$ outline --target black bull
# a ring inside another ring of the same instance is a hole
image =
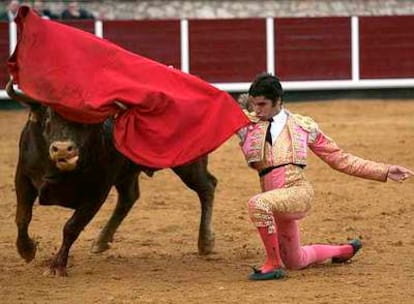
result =
[[[32,217],[32,209],[37,196],[40,203],[58,205],[74,209],[74,213],[64,225],[62,245],[50,263],[47,273],[60,276],[67,276],[67,262],[70,248],[86,225],[90,222],[105,201],[112,186],[118,191],[118,199],[113,213],[93,244],[92,252],[97,253],[107,250],[117,229],[139,197],[138,175],[143,172],[151,176],[156,169],[147,168],[134,164],[115,149],[111,136],[111,120],[101,124],[85,125],[65,120],[50,108],[36,103],[28,97],[15,92],[10,82],[6,88],[11,99],[30,105],[29,118],[22,131],[19,144],[19,155],[15,178],[15,186],[17,198],[16,223],[18,230],[16,245],[20,256],[27,262],[33,261],[36,253],[36,243],[29,235],[28,230]],[[200,254],[210,254],[214,246],[214,234],[211,222],[214,194],[217,180],[207,169],[207,155],[187,165],[171,168],[188,187],[198,194],[201,204],[201,217],[199,229],[198,250]]]

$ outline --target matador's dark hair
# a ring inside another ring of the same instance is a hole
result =
[[[250,87],[248,92],[250,96],[255,97],[259,96],[263,96],[267,99],[271,100],[273,105],[275,105],[277,100],[282,97],[284,92],[278,77],[274,76],[269,73],[262,73],[257,75]]]

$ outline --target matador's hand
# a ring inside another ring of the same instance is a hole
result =
[[[402,182],[414,175],[414,172],[404,167],[396,165],[390,165],[388,173],[387,178],[393,180],[393,181]]]

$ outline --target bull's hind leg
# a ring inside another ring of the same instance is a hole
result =
[[[29,237],[28,228],[32,218],[32,210],[34,202],[37,196],[37,190],[32,184],[28,177],[23,175],[20,171],[19,166],[16,172],[15,182],[15,186],[17,199],[17,204],[15,220],[16,226],[17,224],[18,234],[16,244],[19,255],[28,263],[34,259],[36,252],[36,242]]]
[[[115,208],[113,213],[111,217],[104,227],[95,241],[91,249],[91,252],[96,253],[100,253],[105,251],[110,248],[109,243],[113,241],[113,237],[117,229],[120,225],[134,204],[138,200],[139,196],[138,174],[133,174],[133,175],[122,181],[122,183],[115,185],[118,192],[118,200]]]
[[[206,255],[212,253],[215,243],[215,237],[212,225],[213,202],[214,200],[215,188],[217,184],[217,179],[208,171],[207,166],[208,161],[207,157],[204,157],[188,165],[173,168],[174,171],[188,187],[196,192],[199,197],[201,205],[201,217],[199,229],[198,249],[199,255]]]

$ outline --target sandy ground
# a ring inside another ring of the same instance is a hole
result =
[[[414,179],[402,184],[392,182],[382,183],[353,178],[334,171],[315,157],[311,157],[307,173],[315,188],[316,193],[312,211],[301,223],[303,243],[340,243],[360,236],[365,246],[350,264],[342,265],[325,264],[298,271],[289,271],[287,279],[281,281],[251,282],[246,279],[250,265],[259,265],[264,257],[257,233],[247,217],[246,201],[260,190],[256,173],[246,167],[235,137],[231,139],[210,156],[210,170],[219,180],[215,201],[214,220],[216,235],[215,253],[208,256],[198,256],[196,247],[200,209],[196,195],[185,187],[169,169],[159,172],[152,178],[141,176],[142,197],[118,231],[111,249],[97,256],[89,252],[93,240],[111,213],[115,203],[115,193],[111,194],[103,208],[83,232],[72,248],[69,261],[69,277],[61,278],[43,277],[47,262],[60,245],[62,226],[72,211],[58,207],[35,206],[30,232],[39,243],[36,259],[28,265],[19,257],[15,248],[16,229],[14,223],[15,201],[13,179],[19,132],[28,114],[24,111],[0,111],[0,144],[1,160],[0,185],[0,303],[279,303],[394,303],[405,304],[414,303]],[[331,102],[292,103],[287,106],[292,111],[312,116],[326,133],[335,139],[342,148],[364,157],[390,163],[398,163],[414,169],[414,101],[386,100],[342,100]]]

